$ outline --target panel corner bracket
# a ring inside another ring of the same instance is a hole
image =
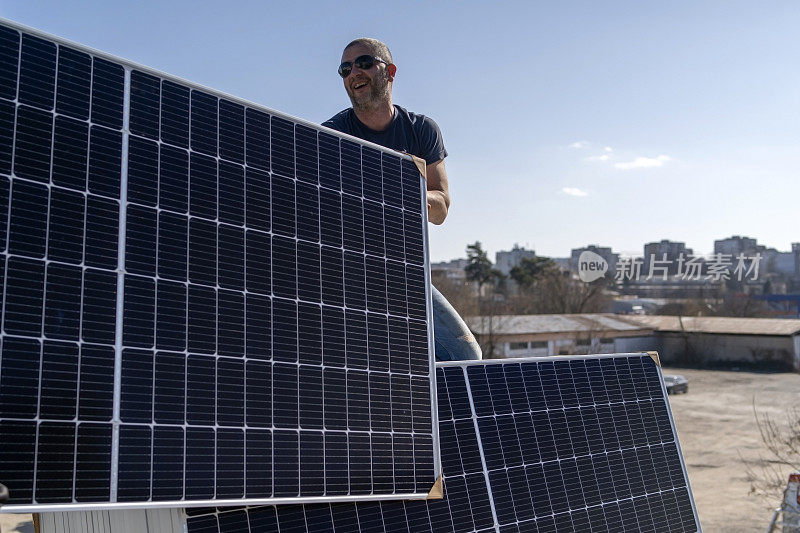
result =
[[[658,367],[661,367],[660,359],[659,355],[657,351],[649,351],[647,352],[646,352]]]
[[[439,499],[443,499],[443,475],[440,475],[432,487],[425,500]]]
[[[409,154],[417,167],[422,176],[427,179],[426,176],[426,165],[427,167],[425,160],[416,156]]]

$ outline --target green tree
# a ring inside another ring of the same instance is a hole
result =
[[[468,265],[464,268],[467,280],[477,283],[479,295],[481,293],[483,286],[489,284],[495,284],[505,277],[501,272],[493,268],[493,265],[486,252],[479,241],[466,246]]]
[[[521,289],[532,289],[536,284],[540,280],[556,271],[556,265],[551,259],[544,257],[535,257],[533,258],[522,258],[519,264],[513,267],[510,271],[510,276],[517,284]]]
[[[480,242],[476,242],[466,246],[468,264],[464,269],[467,280],[477,285],[479,319],[488,325],[488,334],[480,340],[484,358],[491,358],[495,355],[496,343],[494,332],[494,318],[501,310],[498,300],[505,300],[504,274],[494,268],[492,263]],[[484,294],[484,286],[491,286],[491,291],[487,298]]]

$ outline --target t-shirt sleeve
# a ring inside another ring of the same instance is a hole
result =
[[[420,156],[426,161],[426,164],[431,164],[436,162],[445,158],[448,154],[444,146],[442,134],[440,129],[435,121],[429,117],[425,117],[420,126],[419,136],[421,148],[421,152]]]

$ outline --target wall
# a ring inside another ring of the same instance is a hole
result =
[[[796,337],[786,336],[734,335],[694,333],[683,334],[675,332],[661,333],[662,339],[662,348],[659,352],[663,361],[667,363],[698,365],[716,364],[733,365],[739,364],[749,366],[787,370],[800,370],[800,345],[795,341]]]

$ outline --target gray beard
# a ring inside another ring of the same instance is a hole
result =
[[[376,77],[370,87],[370,91],[368,97],[358,102],[353,96],[350,96],[353,109],[357,111],[370,111],[376,109],[383,103],[388,101],[389,97],[388,86],[388,80],[384,77],[380,78]]]

